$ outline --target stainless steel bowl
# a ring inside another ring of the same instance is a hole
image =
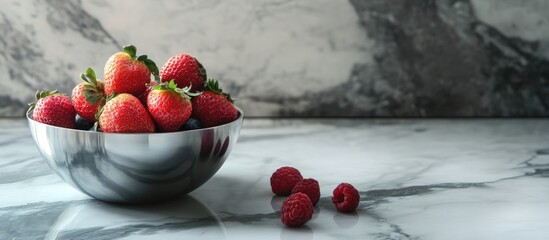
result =
[[[169,133],[137,134],[126,134],[106,133],[62,128],[37,122],[27,115],[30,130],[39,151],[50,167],[55,172],[67,183],[84,193],[92,197],[106,202],[123,203],[145,203],[156,202],[176,197],[183,194],[188,193],[199,187],[212,177],[224,163],[237,141],[243,120],[243,112],[239,109],[239,118],[230,123],[210,128]]]

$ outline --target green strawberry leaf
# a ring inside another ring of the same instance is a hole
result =
[[[100,104],[98,107],[98,110],[96,114],[95,115],[95,116],[98,121],[100,117],[103,112],[104,108],[105,105],[101,106]],[[115,98],[115,97],[119,95],[118,93],[114,92],[112,94],[107,97],[105,103],[106,103],[111,100]]]
[[[234,104],[235,100],[233,99],[232,98],[230,94],[231,93],[225,93],[225,95],[228,101]]]
[[[97,80],[91,75],[85,74],[85,78],[89,81],[86,81],[91,85],[95,87],[96,85],[97,87]]]
[[[97,92],[96,88],[94,86],[90,85],[84,85],[84,90],[88,90],[92,91]]]
[[[172,91],[177,93],[186,99],[191,99],[192,96],[197,96],[201,93],[194,93],[190,92],[191,86],[188,86],[184,88],[178,88],[176,83],[174,79],[173,79],[168,82],[163,82],[157,85],[153,86],[151,86],[151,89],[156,90]]]
[[[58,93],[58,90],[50,91],[42,91],[38,90],[35,95],[37,101],[38,100],[42,98],[44,98],[51,95],[62,95]]]
[[[171,90],[173,91],[178,89],[177,85],[173,79],[168,82],[161,82],[161,83],[150,87],[155,90]]]
[[[85,72],[80,74],[80,78],[84,81],[91,85],[95,88],[97,85],[97,80],[95,72],[90,68],[88,67],[85,71]]]
[[[84,73],[81,73],[80,76],[81,79],[86,82],[89,83],[89,81],[86,77]]]
[[[97,95],[97,91],[94,89],[83,89],[82,91],[83,95]]]
[[[207,80],[205,88],[208,92],[209,91],[217,93],[222,93],[222,89],[219,88],[219,84],[217,80],[213,79],[208,79],[210,80]]]
[[[107,97],[106,102],[107,102],[113,99],[117,96],[119,95],[119,93],[113,92],[112,94]]]
[[[141,55],[139,56],[138,56],[136,60],[139,61],[143,62],[149,57],[146,55]]]
[[[205,86],[205,90],[219,94],[223,96],[229,101],[234,104],[234,100],[231,97],[229,93],[224,93],[222,89],[220,88],[219,87],[219,83],[217,80],[213,79],[209,79],[208,81],[207,79]]]
[[[100,109],[95,115],[95,117],[98,121],[103,111],[103,108],[102,107],[98,108]],[[96,124],[98,122],[97,120]]]
[[[191,86],[186,86],[188,87],[182,88],[184,89],[178,88],[173,91],[175,91],[185,98],[187,99],[191,99],[191,97],[195,97],[201,94],[201,92],[190,92]]]
[[[88,67],[85,72],[86,74],[87,75],[88,75],[92,78],[96,80],[96,75],[94,71],[94,70],[89,67]]]
[[[184,98],[190,100],[192,95],[194,94],[189,91],[190,89],[190,87],[188,87],[181,89],[182,88],[177,88],[172,91],[174,91]]]
[[[151,73],[154,77],[156,82],[158,83],[162,83],[161,82],[159,74],[159,70],[157,66],[154,61],[148,58],[142,61],[147,66]]]
[[[33,111],[36,105],[36,103],[34,102],[32,103],[28,103],[29,108],[28,109],[26,113],[27,115],[32,111]]]
[[[169,82],[162,82],[156,85],[149,85],[151,89],[156,90],[174,90],[170,88]]]
[[[134,58],[136,57],[137,49],[134,45],[128,45],[123,48],[124,52],[130,55],[130,57]]]
[[[100,96],[96,95],[86,95],[85,98],[86,96],[86,101],[90,103],[90,104],[94,104],[98,102],[101,98]]]
[[[151,86],[151,89],[156,90],[166,90],[164,86],[161,84],[162,85],[157,85]]]
[[[58,94],[58,91],[56,90],[52,91],[40,91],[37,99],[38,100],[42,98],[44,98],[51,95],[55,95]]]
[[[207,72],[206,70],[200,62],[195,58],[194,59],[197,63],[199,66],[199,70],[198,68],[199,74],[203,76],[203,79],[207,79]]]
[[[38,100],[40,99],[40,90],[37,90],[35,94],[35,99]]]
[[[84,95],[87,102],[91,104],[95,104],[96,103],[103,98],[95,89],[89,90],[91,89],[86,89],[82,90],[82,92],[83,96]]]
[[[177,83],[176,85],[174,79],[173,79],[169,82],[168,86],[170,89],[175,90],[177,87]]]
[[[82,92],[81,92],[84,96],[87,102],[91,104],[95,104],[99,101],[104,99],[105,97],[103,92],[101,90],[101,92],[97,89],[98,81],[97,81],[95,72],[90,68],[89,67],[79,76],[88,84],[84,84],[84,86]]]

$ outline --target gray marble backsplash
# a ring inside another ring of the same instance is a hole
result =
[[[68,94],[79,79],[78,74],[89,66],[101,74],[107,58],[126,44],[136,44],[139,53],[147,54],[160,66],[172,55],[186,53],[193,55],[205,65],[210,77],[219,79],[223,88],[231,93],[248,116],[549,116],[549,3],[545,0],[516,1],[512,0],[236,0],[229,1],[209,0],[174,1],[132,0],[87,0],[83,1],[35,0],[1,0],[0,5],[0,116],[22,116],[37,89],[57,89]]]

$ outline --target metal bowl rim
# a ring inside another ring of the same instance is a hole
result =
[[[211,129],[216,129],[235,124],[243,119],[244,115],[242,110],[236,106],[237,112],[238,110],[239,116],[234,121],[220,125],[215,126],[206,128],[202,128],[198,129],[181,131],[171,132],[166,132],[144,133],[110,133],[100,132],[85,130],[75,129],[60,127],[39,122],[34,120],[31,116],[31,111],[26,114],[27,119],[34,124],[44,125],[47,127],[60,129],[66,131],[71,131],[87,133],[93,134],[116,135],[132,135],[136,136],[145,135],[166,135],[186,133],[194,132],[203,131]]]

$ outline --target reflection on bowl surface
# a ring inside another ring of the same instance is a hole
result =
[[[200,186],[213,176],[222,165],[230,153],[237,140],[243,120],[243,114],[240,109],[238,119],[230,123],[214,127],[195,130],[169,133],[135,134],[121,134],[86,131],[62,128],[49,125],[34,121],[27,115],[29,126],[33,137],[39,151],[50,167],[66,182],[86,194],[102,201],[118,203],[145,203],[156,202],[172,198],[189,192]]]

